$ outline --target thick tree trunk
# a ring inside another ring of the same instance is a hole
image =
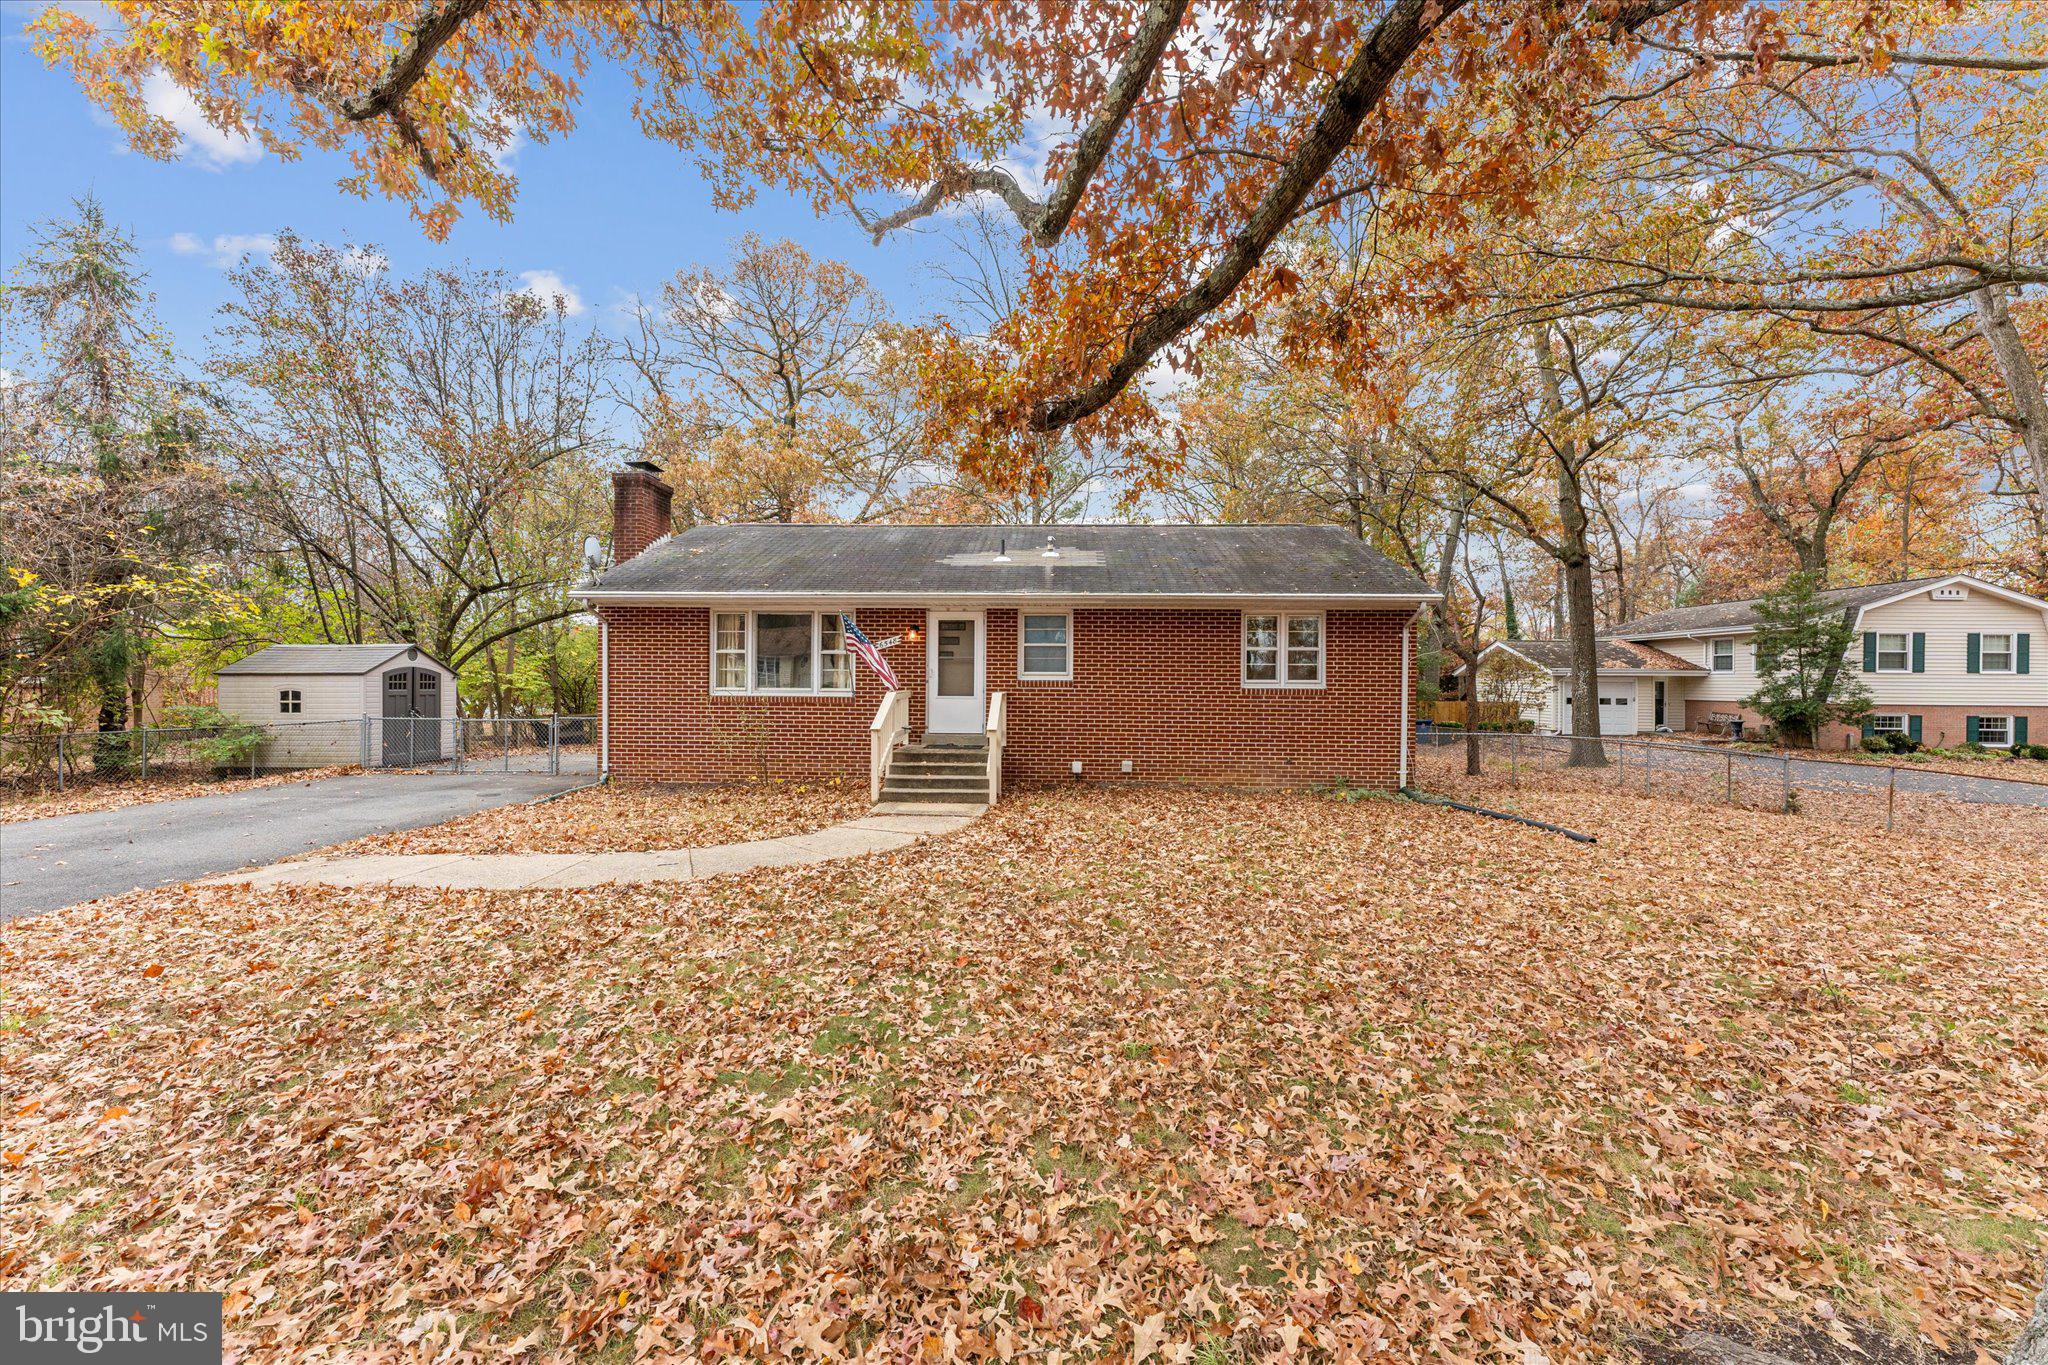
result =
[[[2044,1285],[2035,1302],[2032,1318],[2007,1354],[2005,1365],[2048,1365],[2048,1280],[2044,1280]]]
[[[1987,285],[1971,294],[1979,334],[1984,337],[2011,396],[2019,440],[2025,452],[2034,483],[2032,500],[2037,528],[2048,523],[2048,395],[2044,395],[2041,374],[2009,312],[2004,285]],[[2037,555],[2048,564],[2048,538],[2037,537]]]
[[[1587,555],[1564,560],[1567,613],[1571,646],[1569,679],[1572,699],[1572,731],[1574,740],[1568,766],[1601,767],[1608,762],[1601,744],[1597,673],[1597,635],[1594,623],[1594,588],[1591,558]]]

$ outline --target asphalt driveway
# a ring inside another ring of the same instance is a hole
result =
[[[121,809],[0,825],[0,921],[114,894],[212,876],[367,835],[432,825],[482,810],[531,800],[593,781],[591,774],[484,773],[455,775],[356,775],[139,805]]]

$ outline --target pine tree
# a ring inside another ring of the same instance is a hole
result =
[[[1755,641],[1759,687],[1743,701],[1774,724],[1787,744],[1812,746],[1821,728],[1828,723],[1853,723],[1868,714],[1872,698],[1858,674],[1843,667],[1856,637],[1851,618],[1821,596],[1821,579],[1818,573],[1795,573],[1758,602]]]

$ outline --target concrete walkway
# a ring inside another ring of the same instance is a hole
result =
[[[685,850],[580,854],[537,853],[380,855],[304,859],[213,879],[207,884],[367,886],[399,886],[444,889],[548,889],[683,882],[759,868],[812,864],[898,849],[965,826],[986,809],[978,808],[958,814],[872,814],[806,834]]]

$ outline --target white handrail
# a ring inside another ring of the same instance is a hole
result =
[[[1000,799],[1002,757],[1006,738],[1007,718],[1006,695],[996,691],[990,697],[987,721],[989,804],[993,805]]]
[[[890,758],[897,744],[907,740],[910,723],[909,694],[902,690],[892,690],[885,695],[870,726],[870,779],[871,803],[879,801]]]

